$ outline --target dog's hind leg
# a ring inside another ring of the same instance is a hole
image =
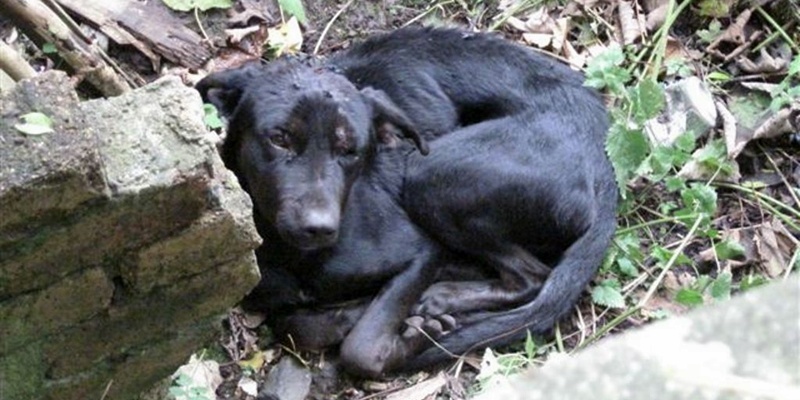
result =
[[[552,269],[523,248],[510,244],[505,250],[483,255],[487,265],[491,265],[498,272],[498,278],[475,281],[444,281],[433,284],[424,292],[412,313],[418,315],[436,316],[480,310],[489,310],[505,308],[531,301],[536,295]]]

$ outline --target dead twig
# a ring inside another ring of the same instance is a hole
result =
[[[12,21],[18,21],[20,28],[24,29],[28,35],[41,43],[53,43],[57,49],[60,56],[75,70],[76,74],[82,77],[106,96],[115,96],[130,90],[130,86],[122,79],[116,73],[102,58],[94,47],[71,30],[67,24],[50,8],[39,0],[29,0],[24,2],[12,0],[0,0],[2,13]]]
[[[8,74],[13,80],[17,81],[29,78],[34,76],[37,73],[11,46],[0,40],[0,69]]]

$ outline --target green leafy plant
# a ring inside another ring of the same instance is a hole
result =
[[[218,111],[214,105],[207,103],[203,105],[204,116],[203,119],[206,126],[210,129],[219,129],[223,127],[223,123],[219,116]]]
[[[697,35],[702,42],[707,43],[711,43],[721,34],[722,30],[722,25],[719,20],[713,19],[708,25],[707,29],[701,29],[697,31]]]
[[[683,288],[678,291],[675,296],[675,300],[679,303],[688,306],[696,306],[704,304],[710,301],[720,301],[729,299],[732,288],[732,274],[726,271],[721,273],[714,279],[706,275],[699,276],[695,283],[688,288]]]
[[[800,84],[794,81],[800,78],[800,55],[796,55],[789,66],[788,71],[786,76],[771,93],[772,101],[769,108],[775,111],[789,104],[795,99],[800,98]]]
[[[621,285],[619,281],[615,279],[606,279],[598,285],[593,288],[592,293],[592,299],[595,304],[613,308],[625,308],[625,301],[623,296],[621,293]]]
[[[186,12],[193,11],[197,25],[205,38],[208,39],[208,36],[205,31],[199,17],[199,11],[206,11],[214,8],[227,9],[233,6],[233,0],[162,0],[165,5],[174,10]]]
[[[298,22],[303,23],[307,20],[303,5],[301,0],[278,0],[278,3],[281,9],[290,15],[297,18]]]
[[[209,396],[207,388],[196,386],[193,380],[187,374],[179,374],[174,380],[168,391],[171,396],[176,399],[197,400],[214,400]]]
[[[606,89],[611,96],[616,99],[619,105],[612,110],[612,120],[606,145],[606,150],[614,167],[616,176],[623,198],[629,197],[626,187],[628,181],[635,176],[638,169],[648,156],[651,150],[651,146],[644,131],[644,122],[660,114],[665,104],[665,97],[663,89],[654,79],[643,79],[630,86],[631,74],[621,66],[627,60],[620,47],[612,47],[592,60],[586,68],[586,85],[599,89]]]

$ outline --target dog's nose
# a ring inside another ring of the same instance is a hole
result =
[[[336,234],[336,229],[331,226],[307,226],[305,229],[306,232],[310,237],[318,239],[325,239],[332,236]]]
[[[315,240],[329,240],[335,237],[338,231],[338,216],[333,212],[325,210],[310,210],[307,214],[303,229],[309,237]]]

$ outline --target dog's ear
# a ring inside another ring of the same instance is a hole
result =
[[[422,137],[413,123],[399,107],[382,91],[368,87],[361,90],[362,95],[371,103],[374,111],[374,118],[379,130],[385,130],[389,131],[384,125],[388,123],[399,129],[405,137],[411,139],[421,154],[426,155],[429,153],[429,148],[426,140]],[[392,135],[391,131],[388,135]]]
[[[237,68],[213,73],[207,76],[197,83],[195,87],[200,93],[204,102],[213,104],[222,116],[229,117],[232,115],[239,103],[246,87],[263,71],[263,66],[258,62],[251,62]]]

